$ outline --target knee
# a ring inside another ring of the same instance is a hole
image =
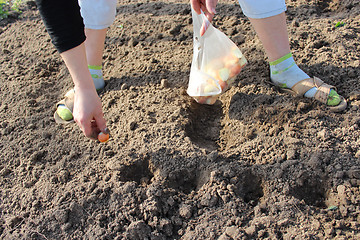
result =
[[[86,28],[93,29],[103,29],[108,27],[112,24],[115,19],[116,11],[116,0],[79,0],[79,4],[81,9],[81,14],[83,18],[84,22]]]
[[[247,17],[252,18],[258,19],[265,18],[277,15],[285,11],[286,11],[286,7],[285,0],[271,0],[273,1],[265,0],[238,0],[243,12]]]

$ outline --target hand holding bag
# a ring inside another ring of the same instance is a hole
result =
[[[194,98],[198,103],[211,105],[215,103],[218,96],[227,90],[231,85],[241,70],[247,63],[247,61],[238,47],[223,33],[217,29],[211,24],[203,13],[203,11],[199,16],[192,8],[193,30],[193,56],[190,73],[190,77],[187,91],[188,95]],[[200,36],[200,31],[203,24],[208,26],[206,31],[203,36]]]

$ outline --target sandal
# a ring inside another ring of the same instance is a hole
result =
[[[54,118],[56,123],[59,123],[66,124],[74,122],[73,116],[72,115],[74,103],[74,97],[75,93],[74,89],[70,89],[65,95],[64,99],[60,101],[56,104],[56,109],[57,109],[54,114]]]
[[[337,90],[334,86],[324,83],[320,78],[314,77],[313,78],[309,78],[302,80],[298,82],[291,88],[285,88],[277,85],[272,82],[271,83],[277,87],[279,87],[281,91],[283,91],[291,94],[295,96],[303,96],[306,92],[314,87],[318,88],[317,89],[316,94],[315,92],[314,98],[320,102],[325,104],[330,111],[336,112],[340,112],[346,109],[347,107],[347,101],[343,97],[339,95],[340,99],[340,103],[335,106],[331,106],[327,105],[328,99],[332,97],[330,93],[331,89]]]

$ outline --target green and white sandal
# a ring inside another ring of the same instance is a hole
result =
[[[75,93],[74,89],[70,89],[65,95],[64,99],[60,101],[56,104],[56,110],[54,114],[54,118],[56,123],[66,124],[75,122],[74,121],[73,116],[74,99]]]
[[[309,78],[302,80],[298,82],[291,88],[287,88],[284,86],[280,86],[275,84],[271,82],[275,86],[280,88],[280,91],[286,92],[291,94],[295,96],[303,96],[309,90],[315,87],[318,88],[314,96],[314,99],[326,105],[329,110],[335,112],[339,112],[344,111],[347,107],[347,101],[340,95],[335,92],[337,91],[331,91],[336,89],[334,86],[327,84],[319,78],[313,77],[314,78]]]

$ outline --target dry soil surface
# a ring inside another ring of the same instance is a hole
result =
[[[111,140],[104,144],[86,139],[76,124],[58,125],[53,120],[55,105],[73,85],[66,67],[52,44],[33,1],[25,1],[21,7],[22,14],[11,13],[8,18],[0,22],[0,238],[5,239],[284,239],[360,239],[360,137],[360,86],[359,82],[360,66],[360,4],[358,0],[288,0],[287,20],[292,51],[297,62],[310,76],[316,76],[337,87],[339,93],[347,99],[348,107],[343,113],[333,113],[311,99],[297,98],[279,92],[269,84],[269,70],[262,46],[253,29],[236,1],[220,1],[213,24],[231,38],[240,48],[249,62],[237,78],[234,85],[212,106],[196,104],[186,93],[192,55],[192,22],[189,2],[184,0],[155,1],[143,0],[118,1],[116,22],[109,28],[104,55],[104,73],[107,85],[100,94],[106,119],[111,132]],[[345,24],[336,27],[338,21]]]

